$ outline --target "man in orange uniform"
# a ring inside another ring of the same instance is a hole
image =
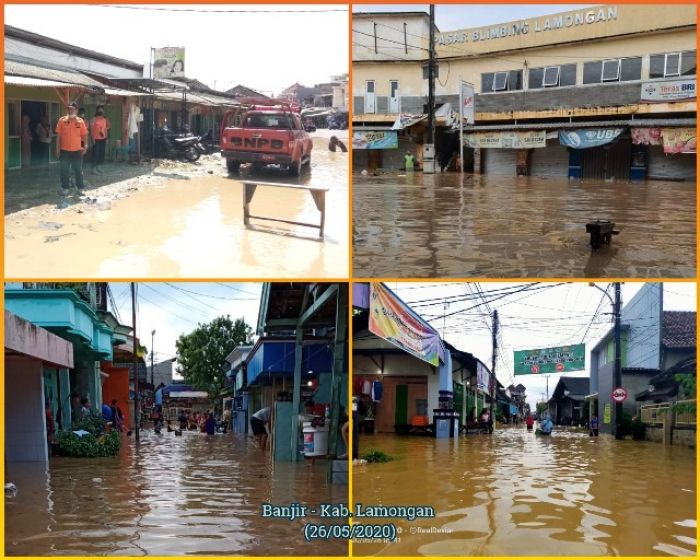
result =
[[[75,185],[80,194],[84,188],[82,165],[82,159],[87,150],[87,127],[84,121],[77,116],[78,108],[77,103],[72,103],[67,106],[68,115],[60,118],[55,131],[57,135],[56,154],[60,159],[60,172],[61,188],[64,195],[70,188],[69,182],[70,172],[72,167],[75,178]]]
[[[105,117],[104,106],[98,106],[96,110],[96,115],[92,120],[90,124],[90,131],[93,142],[92,161],[93,172],[98,174],[102,173],[101,167],[104,164],[107,140],[110,127],[109,120]]]

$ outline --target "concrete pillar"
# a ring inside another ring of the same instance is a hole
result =
[[[482,157],[481,148],[477,147],[474,150],[474,174],[482,174]]]
[[[427,390],[427,399],[428,415],[432,420],[433,410],[439,408],[439,401],[440,379],[437,371],[433,370],[433,372],[428,375]]]
[[[66,368],[59,368],[58,372],[59,392],[61,396],[61,424],[63,429],[67,430],[71,428],[71,418],[72,414],[70,397],[71,393],[69,370]]]
[[[5,358],[5,461],[10,462],[48,462],[48,448],[46,432],[46,421],[44,407],[43,364],[40,360],[27,357],[13,356]]]

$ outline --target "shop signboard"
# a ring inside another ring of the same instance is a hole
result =
[[[465,120],[467,125],[473,125],[475,121],[474,110],[475,112],[475,97],[474,86],[467,82],[462,81],[460,90],[461,117],[463,124]]]
[[[560,144],[571,148],[580,149],[585,149],[605,145],[617,139],[623,131],[622,127],[612,129],[587,129],[564,131],[559,131]]]
[[[398,133],[395,131],[353,131],[353,136],[352,145],[353,149],[366,150],[398,149]]]
[[[585,369],[585,344],[574,345],[527,350],[514,350],[514,375],[524,375],[571,372]]]
[[[185,59],[185,49],[181,47],[154,48],[153,78],[180,78],[185,77],[185,69],[184,65]]]
[[[491,390],[490,377],[491,379],[490,373],[487,369],[481,362],[477,362],[477,385],[479,389],[490,394]]]
[[[368,330],[379,337],[384,339],[417,358],[435,366],[439,366],[440,338],[438,333],[407,306],[392,292],[381,283],[372,283],[370,287],[369,320]]]
[[[648,103],[687,100],[696,98],[696,79],[680,79],[678,80],[646,82],[642,83],[641,90],[641,100]]]
[[[697,133],[695,128],[662,128],[661,133],[663,141],[664,153],[668,154],[689,153],[696,153],[697,143]]]
[[[517,149],[542,148],[546,146],[546,131],[542,130],[536,131],[511,131],[489,132],[481,132],[465,135],[465,146],[473,148],[494,148]]]
[[[653,127],[651,128],[632,128],[631,131],[632,143],[636,145],[662,145],[661,133],[661,129]]]
[[[603,419],[603,423],[606,424],[611,424],[612,408],[610,403],[605,403],[604,410]]]

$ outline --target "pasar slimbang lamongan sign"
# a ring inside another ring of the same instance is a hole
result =
[[[552,373],[561,373],[585,370],[585,344],[527,350],[514,350],[514,375],[526,375]]]
[[[386,340],[410,354],[434,366],[439,366],[440,337],[436,331],[416,315],[397,297],[381,283],[371,283],[370,288],[369,317],[369,331]]]

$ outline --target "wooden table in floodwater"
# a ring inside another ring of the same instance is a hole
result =
[[[262,220],[278,222],[309,227],[319,229],[319,235],[322,239],[324,235],[325,219],[325,197],[326,193],[329,189],[325,187],[318,187],[307,185],[302,185],[245,180],[240,182],[244,185],[243,196],[243,205],[244,225],[249,226],[251,218]],[[278,188],[299,189],[309,191],[321,215],[319,225],[270,217],[252,215],[250,212],[250,204],[258,186]]]

